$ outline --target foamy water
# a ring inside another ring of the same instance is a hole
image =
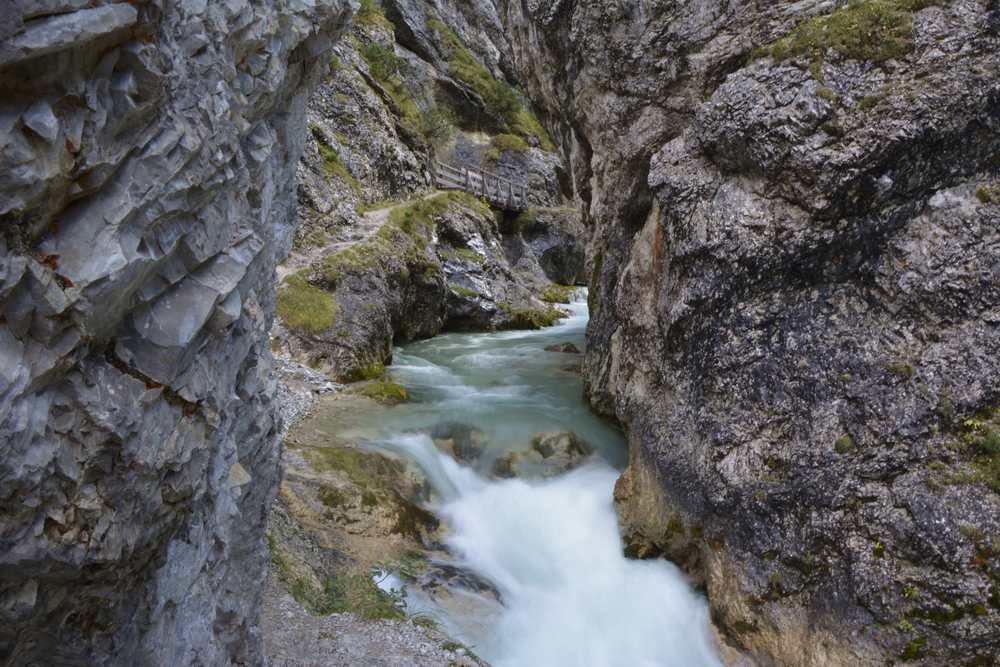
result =
[[[392,375],[409,387],[417,401],[384,414],[365,435],[387,449],[410,457],[423,469],[438,496],[434,510],[448,525],[446,544],[457,562],[493,584],[501,594],[502,605],[479,605],[483,616],[450,613],[416,594],[410,601],[416,611],[430,611],[453,634],[496,667],[622,667],[645,666],[694,667],[721,665],[712,648],[705,601],[692,590],[676,567],[665,561],[626,560],[612,503],[613,486],[626,453],[620,433],[591,414],[583,402],[579,377],[561,371],[568,356],[541,351],[552,342],[572,341],[582,348],[587,306],[579,301],[572,305],[573,316],[552,328],[536,332],[448,335],[399,350]],[[547,481],[490,480],[473,470],[440,453],[427,435],[415,434],[411,429],[443,421],[458,421],[480,428],[494,453],[527,448],[532,433],[545,430],[571,430],[592,443],[600,454],[598,461]],[[382,585],[402,585],[392,578]]]

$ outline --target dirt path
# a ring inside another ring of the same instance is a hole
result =
[[[365,241],[387,222],[390,214],[395,209],[412,203],[418,199],[427,199],[440,193],[434,190],[421,196],[397,202],[383,208],[368,211],[360,217],[358,224],[339,230],[330,242],[322,246],[310,246],[304,249],[293,249],[289,255],[277,268],[277,276],[279,282],[289,275],[308,267],[321,258]]]

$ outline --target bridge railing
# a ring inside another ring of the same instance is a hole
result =
[[[435,185],[440,189],[458,189],[483,198],[494,205],[511,210],[523,210],[528,208],[528,190],[526,185],[481,169],[459,168],[436,160],[433,164]]]

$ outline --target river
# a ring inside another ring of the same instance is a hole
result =
[[[455,563],[493,585],[502,604],[479,598],[474,604],[444,607],[414,589],[407,594],[411,610],[430,614],[451,633],[496,667],[717,666],[704,598],[694,592],[676,567],[665,561],[637,561],[624,558],[612,500],[613,484],[628,456],[621,433],[591,413],[583,400],[581,378],[569,367],[579,356],[543,350],[547,346],[570,341],[583,350],[587,317],[586,302],[579,299],[568,306],[571,316],[548,329],[484,334],[449,334],[396,349],[391,376],[407,388],[413,400],[380,414],[376,423],[361,424],[354,436],[417,461],[436,491],[433,510],[449,526],[444,541]],[[495,459],[510,451],[526,450],[534,434],[546,431],[571,431],[594,446],[596,455],[590,463],[550,479],[490,479],[485,475]],[[418,431],[443,422],[458,422],[480,429],[483,452],[467,466],[438,451],[429,436]],[[405,586],[398,578],[389,577],[382,586]]]

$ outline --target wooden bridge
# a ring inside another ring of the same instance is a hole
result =
[[[479,169],[459,168],[435,160],[432,164],[434,180],[437,188],[445,190],[462,190],[487,201],[494,207],[512,211],[521,211],[528,208],[528,189],[525,183],[516,183],[510,179]]]

